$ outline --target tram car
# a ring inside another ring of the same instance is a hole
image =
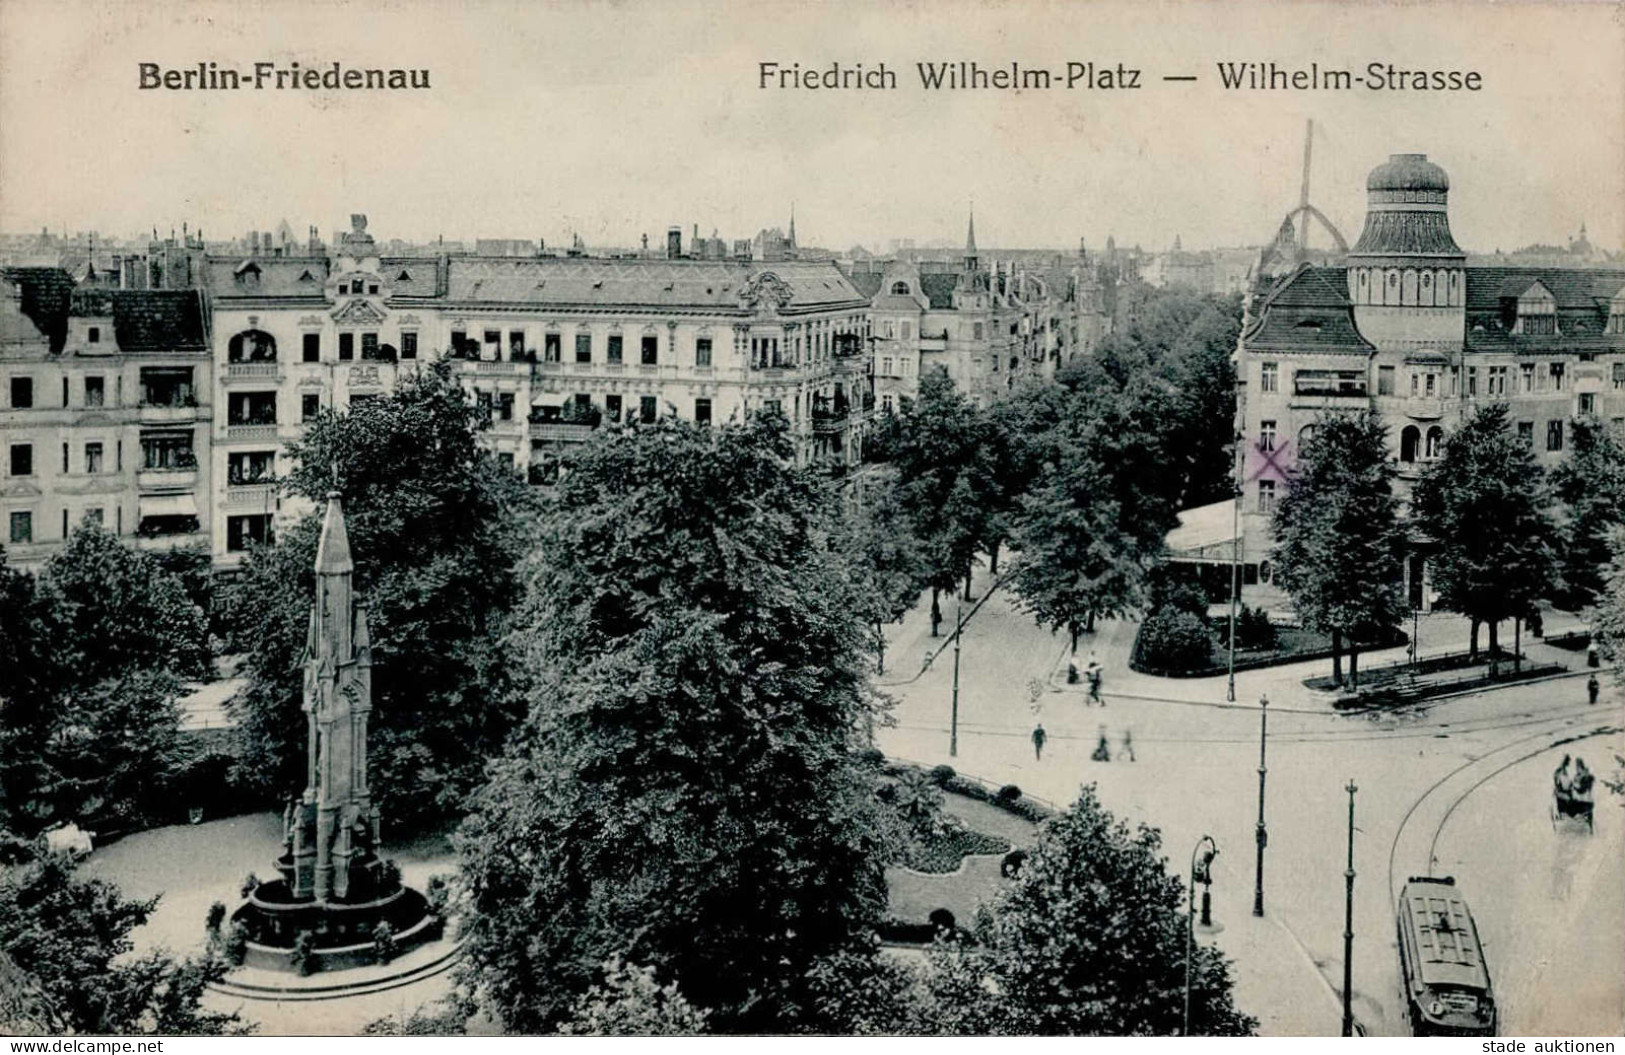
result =
[[[1402,983],[1413,1036],[1494,1036],[1497,1028],[1497,1012],[1491,982],[1475,922],[1452,877],[1411,877],[1402,889],[1395,909]]]

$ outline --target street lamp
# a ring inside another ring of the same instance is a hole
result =
[[[1265,787],[1266,773],[1267,715],[1268,700],[1267,695],[1261,695],[1259,703],[1261,716],[1260,757],[1258,769],[1259,783],[1258,816],[1256,827],[1256,867],[1254,901],[1252,913],[1255,917],[1262,917],[1264,913],[1263,879],[1264,875],[1264,854],[1267,843],[1267,831],[1265,821]]]
[[[1209,835],[1203,835],[1193,848],[1189,877],[1188,919],[1185,961],[1184,1009],[1182,1035],[1190,1036],[1192,982],[1193,976],[1194,940],[1196,927],[1195,886],[1198,881],[1204,885],[1202,904],[1202,928],[1207,932],[1217,931],[1212,922],[1210,891],[1212,862],[1219,852],[1215,842]]]
[[[1235,643],[1237,608],[1239,598],[1241,545],[1239,521],[1243,493],[1244,455],[1244,435],[1238,431],[1235,437],[1234,445],[1236,452],[1233,508],[1232,513],[1232,538],[1231,589],[1228,628],[1227,702],[1235,702]]]
[[[1346,893],[1344,942],[1343,1003],[1342,1037],[1353,1036],[1353,1020],[1351,998],[1351,968],[1353,933],[1352,929],[1353,889],[1356,874],[1353,865],[1354,811],[1354,797],[1358,789],[1351,777],[1345,789],[1349,794],[1348,815],[1348,855],[1345,873]]]
[[[952,690],[951,728],[950,737],[950,757],[957,757],[957,719],[959,703],[960,640],[962,628],[962,602],[956,598],[956,627],[954,635],[954,660]]]

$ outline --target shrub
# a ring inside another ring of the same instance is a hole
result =
[[[373,929],[373,947],[375,962],[384,965],[394,958],[398,951],[395,935],[392,927],[386,922],[381,922]]]
[[[425,889],[425,896],[431,911],[438,916],[444,917],[450,901],[450,885],[445,875],[437,874],[430,878]]]
[[[1237,644],[1240,649],[1252,651],[1273,651],[1277,644],[1277,633],[1267,611],[1262,608],[1253,608],[1243,605],[1237,617]]]
[[[1021,798],[1022,792],[1018,786],[1008,784],[1000,787],[994,797],[994,801],[1001,806],[1009,806]]]
[[[252,872],[244,878],[240,888],[240,894],[242,898],[246,900],[257,888],[260,884],[260,880]]]
[[[857,752],[857,758],[860,763],[878,768],[886,760],[883,752],[876,748],[870,747]]]
[[[958,775],[953,767],[944,764],[935,766],[929,771],[929,780],[938,787],[945,787]]]
[[[293,947],[290,959],[291,964],[300,976],[309,976],[315,972],[317,965],[314,949],[314,939],[310,931],[301,931],[298,936]]]
[[[890,798],[892,806],[910,831],[922,835],[928,835],[941,829],[942,823],[943,792],[929,780],[928,775],[916,770],[909,770],[900,774],[893,785]]]
[[[954,914],[945,908],[936,908],[928,916],[928,921],[933,929],[935,935],[950,937],[954,935],[956,928],[956,920]]]
[[[220,901],[215,901],[208,910],[206,921],[206,929],[212,935],[218,934],[226,915],[227,909],[226,905]]]
[[[1164,608],[1155,611],[1146,618],[1139,631],[1138,648],[1140,662],[1145,668],[1168,671],[1188,671],[1206,666],[1211,662],[1213,642],[1204,619],[1191,613]]]
[[[244,962],[247,950],[248,934],[246,926],[240,922],[234,922],[229,928],[223,944],[223,954],[228,963],[234,966],[239,966]]]
[[[397,862],[392,859],[388,859],[382,862],[379,872],[380,894],[388,894],[393,892],[401,886],[401,871]]]

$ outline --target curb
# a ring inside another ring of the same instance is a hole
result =
[[[1276,927],[1286,935],[1314,976],[1321,981],[1331,999],[1335,1013],[1341,1022],[1342,1004],[1341,994],[1331,980],[1326,977],[1305,944],[1285,921],[1274,916],[1265,914],[1262,918]],[[1354,1036],[1367,1036],[1367,1030],[1356,1016],[1353,1020]]]
[[[310,1002],[341,999],[383,992],[417,983],[443,974],[460,960],[464,951],[463,941],[456,941],[453,947],[431,961],[393,975],[364,981],[304,987],[284,987],[235,982],[227,979],[206,986],[209,991],[231,998],[262,1002]]]
[[[873,685],[881,689],[912,684],[929,671],[936,660],[954,642],[954,635],[950,634],[948,638],[933,651],[928,652],[920,670],[907,678],[893,681],[874,680]],[[996,576],[981,597],[977,599],[969,613],[961,617],[959,629],[961,633],[981,608],[1002,585],[1003,576]]]

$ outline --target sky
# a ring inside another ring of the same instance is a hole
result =
[[[379,239],[541,238],[562,245],[576,231],[592,246],[660,242],[670,224],[737,239],[787,222],[793,202],[800,242],[839,249],[900,238],[961,243],[972,202],[982,246],[1102,247],[1107,237],[1150,249],[1263,243],[1298,199],[1306,121],[1316,121],[1310,197],[1353,242],[1363,221],[1365,173],[1393,152],[1425,152],[1451,174],[1451,225],[1461,245],[1475,252],[1565,241],[1584,222],[1594,243],[1625,247],[1625,11],[1617,3],[1146,3],[965,0],[541,3],[506,0],[157,0],[0,0],[0,231],[93,230],[122,235],[189,224],[215,240],[289,221],[300,236],[313,223],[325,237],[359,211]],[[254,64],[429,69],[428,91],[140,91],[139,63],[177,69],[209,62],[246,70]],[[1224,91],[1215,64],[1246,61],[1364,70],[1371,61],[1410,69],[1479,71],[1480,92]],[[1059,70],[1074,62],[1141,70],[1139,90],[923,91],[914,64],[958,60]],[[897,74],[897,90],[802,91],[759,88],[759,63],[886,66]]]

